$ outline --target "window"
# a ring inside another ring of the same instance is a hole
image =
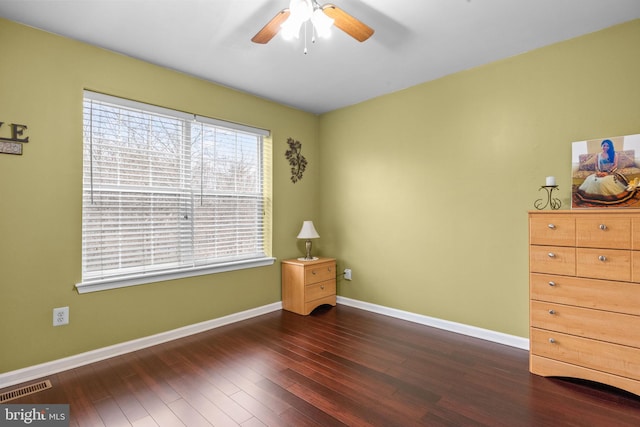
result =
[[[82,282],[75,286],[80,293],[195,275],[271,264],[275,261],[270,256],[271,232],[270,195],[271,191],[270,146],[267,131],[85,91],[83,117],[83,146]]]

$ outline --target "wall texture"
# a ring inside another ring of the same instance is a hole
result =
[[[0,19],[0,36],[3,59],[0,63],[0,122],[26,124],[29,138],[22,156],[0,154],[0,314],[0,373],[14,370],[280,301],[280,269],[278,261],[272,266],[79,295],[73,286],[81,279],[82,96],[84,88],[193,113],[270,129],[273,137],[273,255],[279,259],[297,256],[304,250],[295,237],[304,219],[316,220],[319,213],[319,174],[318,117],[311,115],[130,58]],[[289,167],[284,155],[289,135],[301,141],[309,164],[303,180],[294,185],[289,180]],[[70,306],[70,325],[52,327],[52,308]],[[11,136],[6,126],[0,127],[0,137]]]
[[[325,250],[339,258],[339,271],[346,267],[353,269],[353,280],[338,282],[338,293],[346,297],[527,338],[528,334],[528,292],[527,211],[532,209],[547,175],[556,175],[564,209],[570,209],[571,142],[602,137],[640,133],[640,21],[635,21],[456,74],[321,116],[320,131],[322,161],[321,200]]]

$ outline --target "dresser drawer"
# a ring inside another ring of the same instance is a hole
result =
[[[530,273],[530,295],[531,299],[591,308],[635,315],[640,315],[640,284],[572,277],[551,275],[547,274]]]
[[[575,221],[572,217],[560,215],[540,215],[530,218],[530,244],[537,245],[575,246]]]
[[[634,282],[640,282],[640,251],[632,251],[631,255],[632,259],[632,279],[630,279]]]
[[[589,248],[631,249],[631,219],[618,216],[613,217],[611,216],[602,215],[585,218],[576,218],[576,246],[580,246]]]
[[[571,364],[637,380],[640,379],[640,349],[616,344],[593,340],[535,328],[530,328],[530,342],[531,354],[561,361]]]
[[[305,270],[305,284],[310,284],[325,281],[336,277],[335,266],[335,262],[328,262],[326,263],[318,264],[306,267]]]
[[[606,249],[576,248],[576,275],[582,277],[626,281],[631,281],[631,251],[627,250]]]
[[[635,331],[640,331],[640,317],[631,315],[604,311],[540,301],[531,301],[530,309],[531,321],[531,326],[537,328],[595,339],[633,347],[640,347],[640,341]]]
[[[336,282],[335,277],[334,279],[309,285],[306,286],[305,295],[305,302],[313,301],[322,298],[332,295],[336,295]]]
[[[640,218],[632,218],[631,221],[631,248],[634,250],[640,250]]]
[[[529,251],[530,259],[530,270],[533,272],[548,273],[566,275],[576,275],[576,249],[570,247],[548,246],[531,246]]]
[[[610,217],[594,216],[596,217],[580,218],[576,218],[576,246],[583,247],[621,249],[631,249],[631,219],[627,217]]]

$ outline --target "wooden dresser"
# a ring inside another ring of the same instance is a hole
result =
[[[283,309],[303,315],[307,315],[317,307],[324,304],[336,305],[336,260],[331,258],[320,258],[314,261],[302,261],[295,259],[286,260],[282,261],[282,299]]]
[[[530,261],[530,372],[544,376],[560,376],[586,379],[614,386],[640,395],[640,211],[624,209],[599,210],[539,211],[529,213]]]

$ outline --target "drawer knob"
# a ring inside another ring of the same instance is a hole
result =
[[[555,258],[556,255],[554,253],[550,252],[549,254],[548,252],[548,256],[551,258]]]
[[[322,290],[324,290],[325,286],[324,288],[324,285],[321,285],[320,288]]]
[[[554,315],[556,314],[555,310],[551,309],[549,310],[549,314]]]
[[[556,341],[554,338],[549,338],[549,343],[554,344]]]
[[[556,283],[552,281],[550,281],[548,282],[549,286],[553,286],[552,287],[556,286]]]
[[[548,223],[548,228],[553,229],[557,228],[556,227],[555,224],[550,223],[549,225]]]
[[[316,274],[315,270],[312,270],[312,275],[316,275]]]
[[[604,231],[605,229],[606,231],[607,227],[605,224],[600,224],[599,227],[599,229]]]
[[[599,260],[603,262],[606,261],[606,257],[604,255],[600,255],[598,258]]]

